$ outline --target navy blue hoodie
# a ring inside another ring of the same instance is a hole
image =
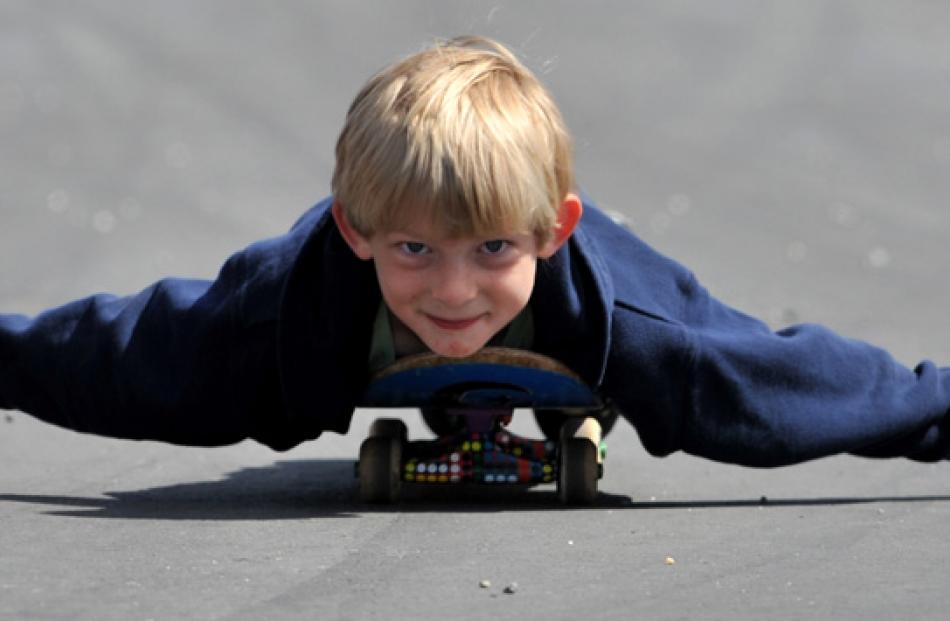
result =
[[[286,235],[257,243],[229,258],[215,280],[164,279],[134,296],[95,295],[35,316],[0,315],[0,408],[22,410],[46,421],[80,431],[133,439],[152,439],[191,445],[221,445],[252,438],[281,451],[330,431],[345,433],[366,381],[371,328],[381,297],[372,264],[355,258],[330,218],[330,198],[309,209]],[[589,203],[569,243],[539,266],[531,303],[535,319],[535,350],[563,361],[612,402],[635,427],[646,450],[657,456],[680,450],[718,460],[756,466],[777,466],[842,452],[881,457],[900,456],[931,461],[947,457],[950,440],[946,421],[950,405],[950,370],[925,361],[912,370],[897,363],[888,353],[865,343],[841,337],[817,325],[798,325],[778,332],[712,298],[687,269],[660,255]]]

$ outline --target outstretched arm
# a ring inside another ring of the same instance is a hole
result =
[[[777,466],[844,452],[875,457],[905,456],[922,461],[950,458],[950,370],[926,361],[909,370],[884,350],[860,341],[845,338],[819,325],[804,324],[773,332],[767,325],[716,300],[687,269],[656,252],[630,232],[589,207],[587,225],[611,280],[612,296],[610,350],[602,389],[636,427],[645,447],[658,456],[679,450],[722,461],[755,466]]]
[[[216,281],[165,279],[130,297],[118,297],[102,294],[79,300],[30,318],[20,315],[0,315],[0,408],[23,410],[43,420],[75,430],[123,438],[160,440],[191,445],[218,445],[236,442],[248,437],[267,437],[265,412],[278,417],[279,385],[275,364],[273,321],[248,325],[243,316],[240,255],[236,255],[225,266]]]
[[[687,275],[678,288],[682,312],[675,317],[648,315],[620,303],[614,315],[614,339],[633,345],[626,355],[615,355],[608,373],[617,379],[639,375],[635,367],[651,369],[636,390],[623,391],[631,398],[629,416],[640,431],[647,447],[661,453],[679,449],[711,459],[754,466],[779,466],[843,452],[876,457],[903,456],[920,460],[945,459],[950,453],[950,434],[946,424],[950,405],[950,370],[924,361],[912,370],[904,367],[884,350],[860,341],[844,338],[821,326],[808,323],[773,332],[763,323],[721,304]]]

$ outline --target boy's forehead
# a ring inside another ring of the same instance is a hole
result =
[[[513,235],[521,235],[529,233],[518,227],[508,227],[500,226],[482,230],[468,230],[460,227],[452,228],[442,223],[436,222],[429,218],[402,218],[380,228],[378,232],[383,236],[402,235],[430,239],[441,239],[452,241],[467,239],[483,239],[491,237],[501,237]]]
[[[407,235],[432,239],[457,240],[469,238],[484,238],[525,234],[531,233],[523,230],[524,226],[508,225],[501,223],[487,227],[478,227],[472,222],[461,223],[453,227],[451,223],[442,222],[432,209],[411,209],[401,209],[398,215],[389,222],[379,228],[378,232],[384,236],[401,235]]]
[[[494,229],[485,231],[453,231],[446,227],[432,223],[421,222],[413,224],[390,226],[377,232],[384,237],[406,236],[421,239],[435,239],[449,241],[459,241],[467,239],[481,239],[524,234],[520,231],[511,230],[507,231]]]

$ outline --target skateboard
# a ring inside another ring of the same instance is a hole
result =
[[[452,358],[430,353],[407,356],[373,376],[358,405],[377,408],[422,408],[437,439],[409,441],[405,423],[400,418],[380,418],[373,421],[366,439],[362,442],[356,467],[361,499],[372,503],[394,503],[405,485],[511,485],[530,486],[554,482],[561,503],[572,505],[591,504],[597,496],[597,482],[602,476],[606,451],[601,424],[593,414],[604,409],[601,399],[582,379],[558,361],[533,352],[491,346],[466,359]],[[534,408],[537,417],[556,416],[564,420],[557,437],[550,439],[526,439],[507,430],[516,408]]]

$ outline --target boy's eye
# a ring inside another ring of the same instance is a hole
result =
[[[428,251],[428,247],[424,243],[411,241],[401,242],[399,245],[402,251],[410,255],[421,255]]]
[[[482,247],[485,253],[490,254],[497,254],[505,250],[509,246],[509,242],[505,240],[491,240],[483,243]]]

